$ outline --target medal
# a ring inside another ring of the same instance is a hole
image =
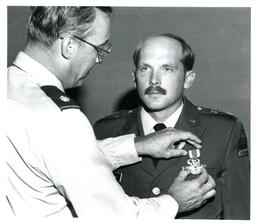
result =
[[[191,159],[195,158],[195,159],[200,157],[200,150],[198,149],[194,149],[192,150],[188,150],[188,154]]]
[[[192,174],[200,174],[201,172],[201,170],[203,166],[205,167],[206,166],[201,164],[199,157],[200,157],[200,150],[198,149],[194,149],[192,150],[188,150],[188,154],[190,159],[187,160],[187,164],[188,164],[185,168],[185,169],[189,169],[190,170]]]

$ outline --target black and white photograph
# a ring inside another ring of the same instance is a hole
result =
[[[253,83],[255,37],[252,18],[255,13],[255,6],[249,1],[245,4],[158,4],[118,4],[85,2],[56,4],[14,3],[1,5],[1,10],[5,11],[6,21],[5,61],[1,76],[2,86],[4,111],[1,141],[3,152],[4,183],[3,204],[4,216],[10,219],[59,218],[68,221],[77,218],[92,221],[169,222],[173,219],[222,220],[253,220],[255,216],[252,210],[254,206],[253,173],[254,120]]]

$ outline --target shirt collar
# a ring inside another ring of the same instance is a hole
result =
[[[50,86],[55,86],[64,92],[64,89],[59,79],[44,66],[23,52],[19,52],[13,64],[18,67],[26,73],[31,79],[34,82],[41,87],[41,86],[52,85]]]
[[[146,135],[150,133],[154,132],[154,128],[153,128],[158,122],[154,119],[147,113],[143,107],[142,106],[141,113],[141,117],[144,134]],[[165,120],[164,125],[165,123],[166,127],[174,127],[176,124],[181,113],[182,109],[184,105],[183,102],[181,104],[175,112]]]

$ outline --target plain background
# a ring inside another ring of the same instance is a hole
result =
[[[179,35],[185,39],[193,49],[196,55],[194,69],[197,74],[196,80],[194,84],[185,94],[194,104],[221,110],[232,113],[240,119],[244,124],[248,139],[250,139],[250,8],[221,8],[191,7],[187,8],[163,7],[114,7],[114,12],[112,16],[112,32],[111,41],[113,45],[111,55],[106,58],[103,64],[94,68],[87,78],[83,86],[70,92],[92,124],[98,119],[102,117],[110,114],[119,109],[133,107],[130,100],[131,94],[134,88],[131,73],[133,69],[132,55],[134,49],[139,41],[150,35],[158,33],[170,32]],[[26,25],[28,13],[28,7],[22,7],[8,6],[8,66],[12,63],[18,51],[24,48],[26,40]]]

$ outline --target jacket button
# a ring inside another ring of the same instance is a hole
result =
[[[160,193],[160,189],[158,187],[154,187],[152,190],[152,193],[155,195],[159,195]]]

